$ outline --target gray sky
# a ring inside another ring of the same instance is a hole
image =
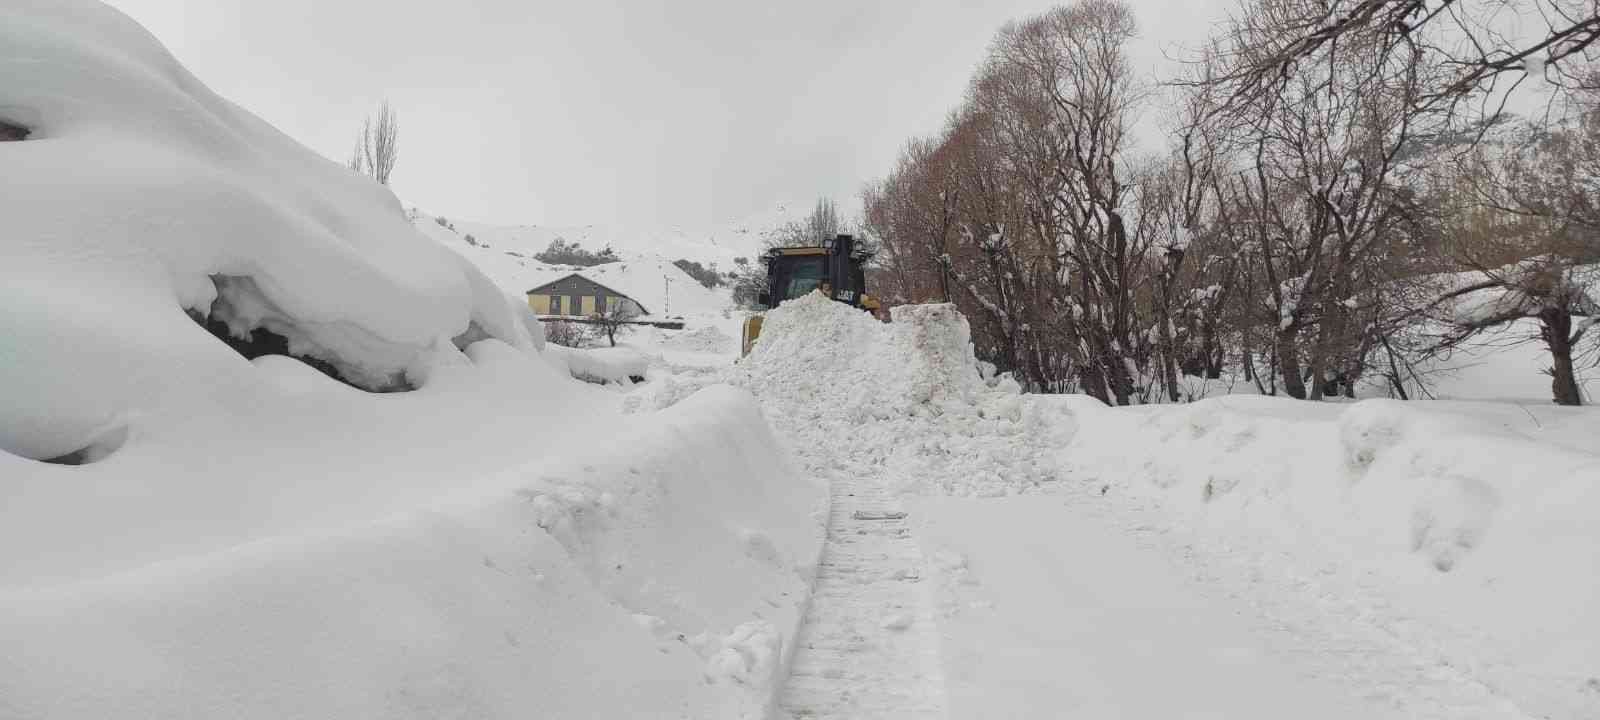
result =
[[[1047,0],[965,0],[941,2],[838,0],[778,3],[743,0],[616,1],[484,0],[432,3],[389,0],[109,0],[148,28],[206,84],[323,154],[344,160],[362,118],[385,96],[400,114],[400,158],[391,183],[403,201],[437,214],[496,223],[607,224],[648,227],[713,225],[824,194],[849,203],[863,183],[888,171],[906,138],[936,131],[959,99],[990,38],[1004,22],[1049,8]],[[1135,0],[1144,36],[1136,52],[1141,65],[1152,68],[1173,43],[1198,43],[1216,9],[1222,2],[1176,3]]]

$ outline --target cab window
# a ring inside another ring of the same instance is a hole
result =
[[[817,289],[824,279],[824,260],[820,257],[814,257],[794,262],[789,273],[788,286],[782,294],[783,299],[795,299],[803,296]]]

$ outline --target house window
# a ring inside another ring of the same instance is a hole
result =
[[[551,295],[549,303],[549,314],[554,315],[562,315],[562,296],[556,295]]]

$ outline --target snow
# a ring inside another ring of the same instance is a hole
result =
[[[1031,395],[975,359],[968,323],[949,304],[895,307],[889,324],[815,294],[770,311],[751,355],[734,362],[740,316],[668,263],[634,248],[595,279],[694,320],[686,331],[634,328],[616,349],[548,346],[521,293],[566,271],[505,253],[543,250],[542,236],[477,228],[477,245],[429,220],[411,224],[389,191],[319,157],[207,90],[137,25],[97,2],[65,0],[0,7],[0,114],[33,130],[27,141],[3,144],[0,317],[0,717],[968,717],[972,716],[1582,718],[1600,717],[1600,457],[1595,410],[1527,403],[1537,353],[1469,346],[1469,366],[1439,394],[1481,387],[1480,401],[1309,403],[1240,394],[1181,406],[1110,409],[1084,397]],[[288,353],[243,358],[188,313],[242,333],[273,331]]]
[[[1551,357],[1540,337],[1540,326],[1536,319],[1518,319],[1500,328],[1485,331],[1446,356],[1425,364],[1421,370],[1428,373],[1433,397],[1445,400],[1505,401],[1532,408],[1548,407],[1552,397],[1550,377],[1543,372],[1551,366]],[[1600,398],[1600,368],[1587,364],[1574,368],[1579,388],[1591,402]],[[1382,394],[1381,389],[1374,389],[1374,394]]]
[[[732,270],[734,258],[745,257],[753,262],[760,255],[764,238],[785,224],[802,219],[812,206],[781,202],[749,215],[690,227],[639,228],[607,224],[572,225],[493,225],[448,217],[447,221],[461,237],[472,234],[475,240],[495,251],[514,251],[530,257],[544,250],[558,238],[596,252],[609,247],[620,256],[634,258],[688,259],[708,266],[715,262],[723,270]],[[432,216],[418,212],[433,224]]]
[[[805,597],[817,527],[804,515],[818,497],[786,469],[749,399],[725,388],[700,394],[644,426],[611,430],[628,448],[621,453],[598,447],[562,460],[537,462],[442,492],[432,501],[362,518],[343,508],[344,522],[316,532],[282,534],[60,582],[19,582],[12,562],[0,601],[0,693],[7,717],[75,717],[224,715],[230,717],[436,717],[467,712],[476,717],[523,717],[531,707],[545,717],[638,716],[666,711],[693,717],[755,717],[770,700],[778,650],[790,643]],[[57,564],[59,544],[30,523],[7,546],[49,551]],[[725,649],[765,647],[769,655],[729,671]],[[759,526],[771,549],[762,556],[747,553],[746,529]],[[318,476],[319,499],[334,495],[349,478]],[[117,513],[152,518],[145,507],[124,504]],[[131,540],[127,522],[98,524]],[[639,613],[661,619],[653,630],[638,624]],[[100,545],[102,534],[82,538]]]
[[[714,324],[688,330],[671,337],[662,343],[662,347],[685,352],[708,354],[726,354],[736,350],[736,340]]]
[[[1007,376],[985,381],[978,372],[966,320],[949,305],[898,306],[892,310],[892,323],[883,324],[864,313],[813,294],[767,313],[762,335],[749,355],[726,380],[753,390],[781,429],[826,446],[901,489],[956,494],[995,493],[1048,481],[1052,472],[1035,460],[1051,440],[1047,423],[1029,413],[1032,406],[1022,402],[1019,386]],[[1002,466],[1015,473],[1004,479],[995,471]]]
[[[489,232],[480,226],[453,222],[455,230],[440,226],[432,216],[419,213],[414,218],[415,228],[471,262],[507,292],[521,296],[533,288],[576,273],[633,298],[647,310],[645,320],[671,317],[698,318],[719,314],[732,303],[728,289],[708,289],[672,263],[683,256],[671,256],[667,247],[627,252],[622,261],[587,267],[545,264],[533,258],[547,247],[551,237],[541,232],[530,237],[520,234],[505,235]],[[585,248],[597,251],[604,248],[586,243]],[[732,268],[731,261],[718,267],[724,271]],[[466,242],[467,234],[472,234],[477,245]]]
[[[1050,716],[1108,718],[1400,718],[1406,715],[1376,710],[1343,692],[1339,684],[1303,675],[1273,644],[1273,638],[1239,615],[1225,598],[1209,597],[1184,581],[1165,555],[1059,497],[1015,497],[985,500],[938,498],[912,504],[919,536],[946,560],[934,566],[950,702],[949,717],[1032,717],[1050,707]]]
[[[1595,716],[1600,628],[1587,608],[1600,599],[1600,580],[1584,569],[1600,565],[1600,536],[1586,519],[1600,512],[1600,463],[1591,440],[1600,420],[1592,410],[1494,403],[1366,401],[1335,405],[1242,395],[1177,406],[1110,409],[1083,397],[1018,395],[1004,376],[986,380],[959,315],[944,306],[902,307],[888,326],[841,305],[807,297],[770,311],[755,350],[735,367],[670,373],[637,390],[624,404],[637,414],[672,406],[701,387],[728,382],[753,391],[805,470],[834,486],[829,539],[783,706],[801,717],[1029,715],[1043,707],[1090,716],[1584,718]]]
[[[586,348],[578,349],[552,345],[546,347],[545,354],[553,364],[563,365],[574,378],[599,384],[613,383],[630,385],[634,378],[646,378],[650,362],[648,358],[631,348],[623,347]]]
[[[518,348],[530,345],[527,333],[490,282],[457,257],[413,231],[392,194],[309,151],[200,85],[136,24],[96,3],[78,1],[0,9],[5,57],[0,58],[0,74],[19,80],[0,87],[0,108],[34,130],[28,142],[8,143],[0,191],[8,240],[0,249],[0,262],[12,278],[0,290],[10,412],[0,416],[0,449],[37,459],[74,452],[139,406],[193,396],[194,376],[216,377],[223,383],[247,383],[248,365],[196,328],[183,311],[213,312],[235,329],[263,326],[286,336],[292,352],[326,360],[360,383],[385,386],[423,371],[433,354],[473,327]]]
[[[1491,709],[1508,705],[1541,717],[1576,718],[1592,716],[1600,702],[1588,685],[1600,656],[1600,627],[1586,608],[1600,598],[1600,578],[1575,570],[1600,564],[1600,540],[1588,520],[1600,509],[1600,461],[1591,445],[1579,450],[1557,437],[1547,441],[1531,416],[1514,423],[1516,408],[1449,403],[1412,404],[1377,400],[1336,407],[1268,398],[1234,397],[1152,412],[1128,413],[1077,406],[1081,429],[1063,454],[1073,477],[1104,487],[1114,502],[1154,505],[1173,530],[1191,536],[1191,554],[1219,557],[1246,579],[1238,592],[1298,599],[1285,605],[1336,607],[1343,635],[1374,635],[1402,649],[1362,648],[1360,658],[1379,668],[1357,682],[1378,685],[1382,675],[1413,674],[1402,687],[1380,688],[1385,703],[1428,717],[1521,717]],[[1593,411],[1568,417],[1592,431],[1600,425]],[[1437,682],[1428,673],[1438,665],[1458,676]],[[1478,703],[1469,702],[1474,684],[1493,688]],[[1153,453],[1129,447],[1131,438],[1161,448]]]
[[[545,346],[519,289],[501,288],[457,253],[416,231],[390,191],[318,156],[208,90],[130,19],[94,1],[0,5],[0,114],[33,130],[28,140],[1,146],[0,209],[7,235],[0,247],[0,525],[0,718],[177,717],[761,717],[774,702],[806,601],[820,543],[822,491],[792,462],[747,393],[710,387],[657,414],[624,416],[617,393],[570,379],[571,353]],[[289,353],[316,359],[363,389],[339,382],[300,359],[273,353],[247,360],[189,316],[189,311],[242,331],[275,331]],[[624,352],[588,351],[609,367],[638,367]],[[41,462],[72,453],[84,465]]]

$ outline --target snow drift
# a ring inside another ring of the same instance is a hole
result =
[[[1231,397],[1176,407],[1136,411],[1107,409],[1091,401],[1069,401],[1081,429],[1060,456],[1073,477],[1096,492],[1158,503],[1205,553],[1250,566],[1247,574],[1258,581],[1275,576],[1288,585],[1310,589],[1327,608],[1342,603],[1416,651],[1476,676],[1526,711],[1551,718],[1591,718],[1600,707],[1593,668],[1600,667],[1600,622],[1590,610],[1600,599],[1600,538],[1592,521],[1600,512],[1600,456],[1592,443],[1573,445],[1564,439],[1594,433],[1600,421],[1591,410],[1563,413],[1566,422],[1539,428],[1516,406],[1370,400],[1348,405],[1328,405],[1259,397]]]
[[[817,545],[819,491],[786,460],[749,397],[724,387],[647,418],[623,418],[614,393],[574,381],[541,353],[542,329],[522,298],[498,288],[459,256],[416,232],[389,191],[314,154],[206,89],[134,22],[95,1],[0,3],[0,120],[28,127],[27,140],[0,143],[0,274],[0,671],[0,718],[176,717],[752,717],[765,711],[805,594]]]
[[[564,370],[576,379],[597,384],[610,384],[629,385],[648,376],[649,359],[635,350],[625,347],[571,348],[552,344],[546,347],[544,354],[553,365]]]
[[[7,223],[0,258],[8,279],[0,288],[0,391],[10,406],[0,417],[0,449],[38,460],[71,453],[135,421],[134,416],[192,394],[196,377],[250,383],[250,366],[185,315],[211,316],[237,336],[260,330],[281,337],[289,353],[326,363],[352,382],[373,389],[417,385],[436,352],[456,352],[451,339],[491,337],[525,348],[531,340],[498,289],[464,260],[414,231],[391,192],[315,154],[204,87],[137,24],[96,1],[7,3],[0,16],[0,118],[29,128],[27,140],[0,144],[0,216]]]
[[[436,500],[346,528],[267,539],[68,583],[0,590],[0,716],[35,718],[180,717],[286,718],[760,717],[770,698],[806,597],[818,536],[816,488],[797,482],[749,397],[724,387],[707,391],[642,425],[616,428],[628,451],[595,450],[482,478]]]

